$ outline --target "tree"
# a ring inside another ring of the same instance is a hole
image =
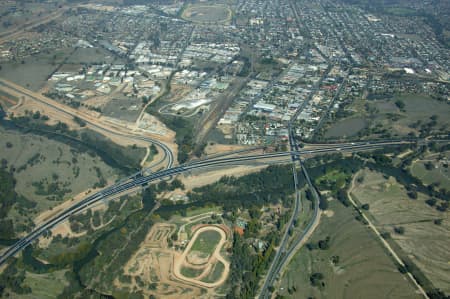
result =
[[[320,209],[325,211],[326,210],[328,209],[328,200],[324,198],[321,195],[320,199],[319,206]]]
[[[331,257],[331,262],[335,265],[337,265],[339,263],[340,259],[340,257],[336,255],[335,255]]]
[[[360,207],[365,210],[369,210],[370,206],[369,204],[364,204]]]
[[[175,178],[171,183],[170,188],[168,189],[173,190],[174,190],[178,188],[182,190],[184,190],[185,186],[184,185],[179,179]]]
[[[153,143],[150,147],[150,152],[154,155],[158,154],[158,150],[154,144]]]
[[[449,202],[443,201],[445,202],[441,202],[440,206],[436,206],[438,207],[436,208],[438,211],[445,212],[448,208],[449,206]]]
[[[330,237],[328,236],[323,240],[319,240],[318,245],[318,246],[321,250],[325,250],[329,249],[330,245],[329,246],[330,241]]]
[[[443,221],[443,219],[436,219],[432,222],[437,225],[441,225]]]
[[[405,232],[405,228],[401,226],[397,227],[394,227],[394,231],[398,234],[403,235]]]
[[[33,114],[32,118],[38,120],[36,119],[40,119],[41,115],[39,111],[37,111]]]
[[[399,100],[398,99],[395,103],[396,106],[401,110],[403,110],[405,107],[405,103],[403,101]]]
[[[418,195],[416,191],[414,190],[410,190],[412,191],[408,191],[407,194],[411,199],[417,199],[418,197]]]
[[[437,201],[435,198],[432,198],[428,199],[425,201],[426,203],[427,204],[431,207],[435,206],[435,205]]]
[[[318,272],[311,274],[310,279],[311,285],[316,286],[320,286],[321,284],[321,282],[324,278],[323,274]]]
[[[163,180],[159,182],[158,185],[158,192],[162,192],[167,190],[169,185],[167,182],[168,181]]]

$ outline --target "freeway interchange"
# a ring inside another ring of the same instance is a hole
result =
[[[25,248],[40,236],[46,231],[63,222],[71,216],[84,210],[102,200],[106,200],[116,195],[134,191],[138,188],[144,187],[154,181],[172,177],[176,175],[197,169],[246,163],[254,161],[263,160],[268,161],[281,158],[287,158],[293,155],[298,155],[311,154],[309,155],[343,152],[350,152],[379,149],[389,146],[396,146],[413,143],[413,141],[405,141],[397,140],[395,141],[387,141],[339,144],[327,146],[316,149],[301,150],[296,152],[280,152],[259,154],[231,157],[221,157],[199,160],[173,167],[146,175],[138,173],[87,197],[81,201],[73,205],[52,218],[46,221],[6,250],[0,258],[0,265],[4,264],[7,260]]]

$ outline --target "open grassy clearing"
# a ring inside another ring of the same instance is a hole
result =
[[[348,137],[356,135],[358,132],[366,127],[367,123],[365,119],[358,117],[353,117],[341,120],[340,120],[332,124],[326,132],[325,131],[324,137],[327,138],[341,137],[344,136]]]
[[[433,154],[425,156],[424,159],[414,161],[410,167],[410,170],[413,175],[421,180],[425,184],[430,185],[428,184],[439,183],[439,188],[443,188],[450,191],[450,171],[448,167],[448,161],[450,158],[450,152],[446,151],[440,158],[440,154]],[[427,163],[430,163],[431,169],[427,169]]]
[[[181,274],[185,276],[186,277],[190,278],[194,278],[200,275],[204,270],[203,268],[199,269],[195,269],[190,267],[182,267],[181,270]]]
[[[211,230],[207,231],[204,231],[199,234],[191,248],[191,252],[196,251],[200,252],[203,254],[207,255],[211,255],[216,247],[221,238],[220,234],[217,231]]]
[[[450,104],[436,100],[425,94],[400,94],[390,98],[372,99],[355,99],[351,105],[345,109],[347,113],[351,111],[349,115],[327,123],[324,132],[324,138],[336,138],[355,137],[357,136],[371,138],[377,137],[381,134],[390,134],[394,136],[404,136],[410,133],[418,134],[420,129],[435,121],[435,123],[431,128],[432,131],[437,131],[441,133],[450,130],[450,120],[448,116],[450,112]],[[398,101],[400,106],[405,105],[401,110],[397,105]],[[436,117],[434,121],[432,118]]]
[[[187,218],[188,217],[191,217],[199,215],[210,212],[216,212],[218,213],[222,211],[221,207],[216,206],[212,206],[210,207],[204,207],[192,209],[188,209],[186,213]]]
[[[363,169],[358,175],[364,177],[363,182],[356,182],[351,195],[361,204],[369,204],[370,208],[367,214],[380,231],[389,232],[392,239],[401,249],[419,268],[434,285],[447,293],[450,292],[450,252],[447,250],[450,246],[449,230],[450,232],[449,212],[441,212],[423,202],[429,198],[419,192],[418,199],[414,200],[409,198],[404,187],[399,184],[392,178],[385,178],[382,174]],[[438,219],[442,219],[442,223],[438,225],[433,222]],[[400,226],[404,232],[398,233]]]
[[[111,99],[105,106],[102,111],[104,116],[110,117],[130,122],[135,122],[139,115],[141,111],[142,105],[142,100],[137,98],[127,97],[123,96],[119,96]]]
[[[77,48],[73,54],[69,57],[66,63],[69,64],[81,64],[83,63],[90,64],[117,63],[122,63],[124,59],[118,59],[110,52],[102,48]]]
[[[28,299],[33,299],[37,298],[44,299],[52,299],[57,297],[62,292],[64,288],[68,283],[65,277],[66,270],[61,270],[43,274],[38,274],[27,272],[26,277],[24,283],[32,289],[32,293],[24,295],[17,296],[17,298]],[[13,295],[12,298],[16,298]]]
[[[434,115],[437,115],[437,123],[436,128],[445,128],[447,131],[450,127],[450,120],[448,116],[450,112],[450,105],[446,103],[435,100],[426,95],[414,94],[408,95],[406,94],[397,96],[391,99],[381,100],[377,100],[373,103],[378,110],[377,117],[374,122],[379,123],[393,132],[402,135],[417,131],[409,127],[410,125],[419,121],[423,124],[430,122],[430,118]],[[387,115],[391,113],[399,115],[399,119],[396,121],[392,121]],[[403,111],[396,106],[396,101],[400,101],[404,103],[405,106]]]
[[[16,131],[11,131],[0,128],[2,139],[0,146],[0,159],[6,159],[8,166],[15,169],[14,176],[17,181],[15,189],[17,193],[24,196],[37,204],[30,214],[20,215],[14,208],[9,215],[18,224],[28,218],[33,218],[39,213],[59,204],[61,200],[70,198],[97,184],[102,180],[114,180],[117,175],[115,171],[98,157],[76,151],[67,145],[47,138],[30,134],[23,134]]]
[[[385,251],[376,236],[366,227],[355,219],[355,214],[352,208],[345,208],[339,201],[334,200],[329,203],[330,213],[322,218],[320,223],[310,242],[315,243],[330,237],[330,249],[322,250],[318,249],[311,251],[303,247],[295,256],[289,265],[281,281],[281,287],[277,292],[289,298],[422,298],[415,293],[415,289],[403,274],[399,273],[395,264]],[[318,281],[318,286],[312,286],[311,277],[315,273],[322,273],[323,279]],[[324,286],[320,286],[323,281]]]
[[[36,91],[40,89],[46,82],[49,76],[58,66],[74,49],[61,49],[49,54],[45,54],[43,53],[22,59],[24,61],[2,63],[2,67],[0,71],[0,77],[2,77],[31,90]]]

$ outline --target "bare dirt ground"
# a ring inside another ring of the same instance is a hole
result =
[[[238,177],[252,173],[260,171],[268,166],[266,165],[259,165],[257,166],[233,166],[230,168],[218,169],[220,170],[202,171],[201,173],[189,174],[185,175],[180,178],[184,185],[187,190],[191,190],[194,188],[210,184],[215,182],[224,176],[233,176]]]
[[[229,262],[224,259],[219,253],[228,240],[230,232],[226,229],[218,226],[204,225],[195,226],[197,229],[188,246],[182,251],[176,247],[170,247],[169,241],[171,236],[178,231],[176,225],[172,223],[156,223],[149,232],[137,251],[124,267],[124,275],[129,278],[125,281],[118,277],[114,282],[117,287],[122,288],[128,288],[132,291],[142,291],[145,296],[153,295],[159,298],[214,298],[216,295],[216,288],[222,286],[228,276],[229,268]],[[201,232],[208,230],[214,230],[219,232],[221,236],[221,240],[217,245],[214,252],[209,256],[205,264],[198,266],[205,270],[196,280],[186,279],[182,276],[177,275],[180,271],[180,266],[186,262],[186,257],[190,253],[190,249],[196,238]],[[209,284],[199,280],[207,277],[218,263],[222,263],[224,269],[216,281]],[[212,212],[179,219],[176,223],[180,221],[184,223],[180,228],[191,223],[196,223],[205,216],[210,217]],[[179,240],[173,243],[183,248],[186,241],[182,242]],[[144,284],[151,287],[142,287],[137,283],[137,279],[145,283]]]
[[[111,93],[104,95],[103,94],[95,96],[85,101],[84,103],[86,106],[99,107],[104,107],[116,96],[120,94],[126,89],[130,88],[129,83],[125,82],[120,84],[116,87],[114,89]]]
[[[215,144],[214,144],[212,145],[208,145],[205,149],[206,156],[207,155],[212,155],[220,153],[228,152],[232,151],[243,150],[249,148],[248,146],[238,145]]]
[[[157,284],[154,290],[147,289],[142,290],[146,296],[154,295],[159,298],[180,298],[181,295],[184,298],[197,298],[201,296],[202,292],[201,288],[181,282],[175,279],[173,275],[173,261],[178,258],[179,253],[169,248],[167,241],[170,236],[175,230],[175,225],[163,223],[159,223],[154,225],[139,249],[126,265],[124,268],[124,274],[131,276],[131,283],[125,283],[119,280],[115,280],[115,284],[120,287],[127,287],[131,289],[140,289],[136,282],[136,277],[148,284]]]
[[[168,98],[168,101],[172,103],[175,103],[181,100],[192,91],[192,88],[188,86],[177,84],[171,84],[170,93],[170,98]]]

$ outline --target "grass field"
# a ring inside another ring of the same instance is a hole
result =
[[[428,155],[422,160],[414,161],[410,168],[411,173],[418,178],[425,184],[439,183],[439,188],[443,188],[450,191],[450,172],[449,168],[444,166],[447,162],[439,158],[439,154],[431,154],[433,155]],[[430,170],[426,169],[425,164],[431,162],[433,168]],[[450,158],[450,152],[447,151],[444,155],[448,161]]]
[[[387,179],[379,173],[363,170],[359,175],[364,177],[363,183],[356,183],[352,196],[361,204],[369,204],[370,208],[367,214],[380,231],[389,232],[393,241],[398,244],[401,249],[421,270],[434,286],[443,290],[448,293],[450,289],[450,253],[449,249],[450,243],[449,233],[450,229],[449,212],[440,212],[429,206],[424,201],[429,198],[419,193],[417,201],[409,198],[404,187],[400,185],[392,178]],[[394,227],[404,227],[404,234],[395,233]],[[443,219],[441,226],[433,223],[435,219]]]
[[[442,133],[450,130],[450,120],[448,116],[450,112],[450,104],[436,100],[425,94],[402,94],[387,98],[375,99],[371,100],[362,98],[354,100],[352,104],[346,110],[354,112],[349,116],[338,119],[332,122],[328,122],[324,131],[324,138],[355,137],[358,135],[363,135],[360,137],[372,138],[379,137],[380,134],[390,134],[393,136],[404,136],[410,133],[418,134],[419,130],[422,126],[430,124],[432,121],[431,117],[436,116],[436,124],[432,127],[432,131],[436,131]],[[404,103],[404,109],[400,109],[395,105],[398,100]]]
[[[50,54],[40,54],[29,57],[19,62],[11,62],[3,63],[0,72],[0,76],[24,87],[35,91],[39,90],[46,82],[49,76],[70,53],[73,49],[62,49]]]
[[[226,22],[230,20],[232,15],[232,12],[227,6],[218,4],[214,5],[198,4],[190,5],[184,10],[182,14],[182,18],[189,21],[200,23],[221,23]]]
[[[32,289],[32,294],[22,295],[18,296],[17,298],[30,299],[38,298],[43,299],[52,299],[57,297],[63,291],[64,287],[68,284],[64,276],[67,270],[59,270],[61,271],[50,272],[52,273],[38,274],[26,272],[26,277],[24,283]]]
[[[351,136],[355,135],[367,125],[367,122],[362,118],[357,117],[355,118],[348,118],[337,122],[332,124],[328,130],[326,131],[324,136],[325,138],[329,138],[345,136]]]
[[[0,134],[2,138],[0,145],[0,159],[6,159],[9,165],[15,168],[14,176],[17,181],[16,192],[37,203],[31,214],[21,215],[12,210],[10,215],[15,221],[20,222],[26,218],[33,218],[38,214],[60,203],[60,199],[68,199],[75,195],[81,193],[100,181],[99,172],[104,179],[114,179],[117,175],[115,171],[98,157],[93,157],[88,154],[75,151],[68,145],[39,136],[19,133],[15,131],[10,131],[0,127]],[[9,142],[11,147],[6,146]],[[58,198],[52,199],[53,195]]]
[[[181,274],[185,276],[186,277],[190,278],[194,278],[200,275],[204,270],[203,268],[201,269],[196,269],[189,267],[182,267],[181,270]]]
[[[397,96],[391,99],[383,100],[378,100],[374,103],[378,111],[375,123],[379,123],[383,125],[383,127],[388,128],[392,133],[396,133],[400,135],[404,135],[410,132],[414,132],[417,131],[408,126],[420,120],[424,124],[430,122],[430,116],[437,115],[437,124],[434,128],[444,128],[449,131],[450,127],[450,120],[448,116],[450,112],[450,106],[446,103],[435,100],[426,95],[414,94],[410,95],[406,94]],[[392,121],[386,116],[390,113],[394,113],[399,115],[400,117],[398,121]],[[402,101],[405,105],[404,111],[400,111],[394,103],[399,100]]]
[[[395,264],[385,251],[376,236],[366,227],[355,219],[353,209],[344,207],[339,201],[334,200],[329,203],[331,213],[322,217],[321,221],[310,242],[317,242],[330,236],[330,248],[326,250],[318,250],[309,251],[306,247],[300,250],[289,265],[281,281],[281,287],[277,292],[288,298],[406,298],[422,298],[415,293],[414,288],[404,275],[399,273]],[[310,276],[314,273],[322,273],[324,286],[315,287],[311,285]],[[333,255],[340,260],[336,263],[331,262]]]
[[[220,234],[216,231],[211,230],[209,231],[205,231],[200,233],[196,239],[190,250],[191,252],[196,251],[200,252],[203,254],[207,255],[211,255],[216,247],[221,238]]]
[[[117,59],[111,53],[106,50],[102,48],[77,48],[73,54],[67,59],[67,64],[84,64],[82,63],[91,64],[114,63],[114,62],[122,64],[123,60]]]

